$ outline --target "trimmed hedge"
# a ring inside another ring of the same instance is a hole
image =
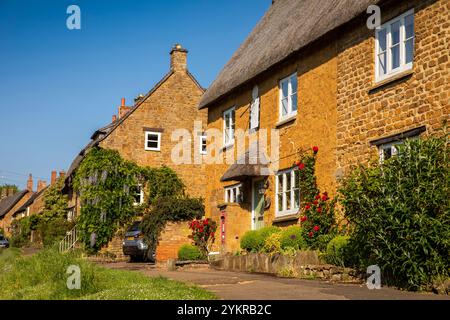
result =
[[[345,266],[346,262],[346,257],[347,251],[346,251],[348,244],[349,240],[349,236],[338,235],[331,240],[328,244],[326,250],[325,259],[328,263],[333,264],[339,266]]]
[[[258,252],[263,250],[264,245],[267,238],[272,234],[281,232],[280,228],[273,226],[269,226],[256,230],[252,230],[245,233],[242,237],[240,243],[241,248],[249,252]]]
[[[205,257],[199,248],[195,246],[187,244],[185,244],[180,247],[178,251],[178,259],[183,261],[194,260],[200,260],[205,259]]]
[[[293,225],[288,227],[281,232],[281,236],[280,240],[282,249],[292,248],[296,250],[305,249],[307,248],[307,244],[304,237],[304,233],[303,228],[297,225]]]

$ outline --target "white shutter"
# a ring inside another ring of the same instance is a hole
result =
[[[250,112],[250,129],[255,129],[259,127],[259,110],[260,104],[259,91],[257,86],[255,86],[252,91],[252,102]]]

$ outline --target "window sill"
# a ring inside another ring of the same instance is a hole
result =
[[[294,122],[296,120],[296,116],[298,115],[294,114],[296,115],[293,115],[287,118],[283,119],[276,123],[275,127],[279,127],[288,123]]]
[[[298,210],[298,212],[290,214],[288,214],[281,216],[275,217],[275,219],[271,222],[275,223],[288,221],[297,220],[300,218],[300,213]]]
[[[370,89],[369,88],[369,93],[370,93],[386,85],[396,81],[401,80],[412,75],[414,72],[413,68],[393,75],[387,78],[374,83]]]

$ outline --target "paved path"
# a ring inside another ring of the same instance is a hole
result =
[[[354,299],[358,300],[377,299],[445,299],[450,300],[450,296],[438,295],[427,293],[418,293],[406,292],[384,287],[379,290],[369,290],[365,285],[345,284],[339,284],[316,280],[306,280],[279,278],[268,275],[221,271],[208,268],[173,271],[167,271],[149,264],[139,263],[128,263],[123,262],[103,264],[107,267],[118,269],[134,270],[142,272],[151,277],[163,276],[167,278],[184,282],[193,283],[214,293],[221,299],[230,300],[304,300],[312,299],[317,300],[343,300]]]

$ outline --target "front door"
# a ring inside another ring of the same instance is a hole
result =
[[[264,194],[259,190],[264,190],[264,180],[256,180],[258,181],[253,181],[252,190],[253,195],[252,200],[253,198],[252,205],[252,229],[257,230],[264,227]]]

